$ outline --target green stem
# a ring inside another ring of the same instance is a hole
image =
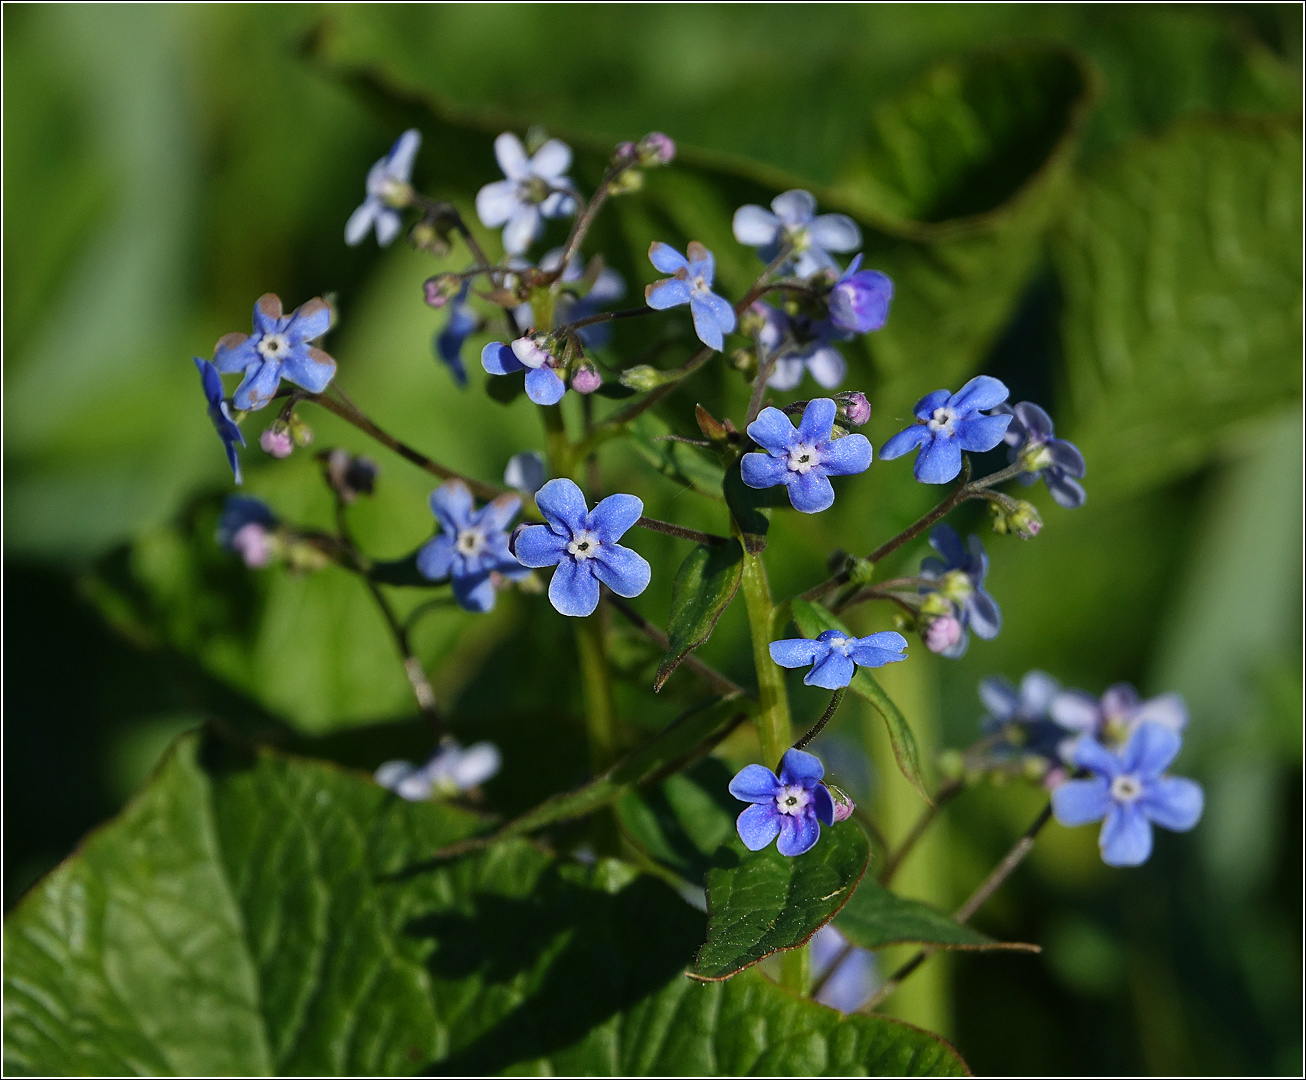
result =
[[[781,759],[791,742],[791,723],[783,670],[771,660],[769,649],[774,630],[774,608],[765,568],[760,556],[745,552],[741,584],[747,613],[759,695],[760,708],[754,720],[764,759],[769,768],[778,768]]]
[[[601,604],[596,613],[577,621],[576,630],[592,774],[597,777],[607,771],[616,759],[614,734],[615,707],[604,645],[605,605]],[[619,855],[620,845],[618,823],[611,808],[606,807],[593,814],[591,825],[591,838],[597,855]]]
[[[811,988],[810,953],[807,945],[781,953],[781,985],[803,996],[809,995]]]
[[[573,449],[566,432],[565,422],[559,406],[540,406],[540,413],[545,430],[547,455],[551,474],[555,476],[564,477],[570,476],[574,463]]]

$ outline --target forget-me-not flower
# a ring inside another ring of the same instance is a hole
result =
[[[483,186],[476,196],[476,209],[481,222],[490,229],[503,226],[502,241],[505,252],[511,255],[521,255],[544,232],[544,220],[570,215],[576,211],[577,201],[574,184],[565,174],[571,165],[572,152],[566,144],[556,139],[549,139],[529,158],[517,135],[505,131],[495,139],[495,156],[506,178]]]
[[[893,281],[882,272],[873,270],[860,270],[863,255],[859,253],[832,288],[829,298],[830,319],[837,327],[850,332],[867,333],[881,329],[886,324],[893,293]]]
[[[823,632],[815,639],[799,638],[774,641],[769,644],[770,656],[775,663],[787,669],[813,665],[804,678],[804,684],[834,690],[848,687],[857,667],[879,667],[906,659],[907,642],[902,635],[891,631],[880,632],[859,638],[850,636],[838,630],[832,629]]]
[[[1150,721],[1137,727],[1117,755],[1089,737],[1080,738],[1071,754],[1073,764],[1094,774],[1088,779],[1070,779],[1053,790],[1051,798],[1054,815],[1062,825],[1073,827],[1104,820],[1098,843],[1104,863],[1114,866],[1137,866],[1146,861],[1152,851],[1152,824],[1175,831],[1186,831],[1194,827],[1202,814],[1204,799],[1201,786],[1192,780],[1164,775],[1181,748],[1181,738],[1174,730]]]
[[[274,536],[277,520],[271,509],[260,500],[252,497],[232,495],[226,499],[217,527],[215,538],[220,546],[239,555],[250,569],[264,568],[274,556],[277,546]]]
[[[636,552],[616,542],[642,517],[643,501],[630,494],[611,494],[589,511],[582,490],[570,479],[556,478],[543,485],[535,496],[536,506],[545,519],[545,524],[519,527],[513,538],[513,550],[521,565],[538,568],[557,565],[547,593],[552,604],[561,614],[579,617],[588,616],[597,608],[601,581],[623,598],[637,596],[648,586],[652,574],[648,563]]]
[[[1080,735],[1087,735],[1109,746],[1118,746],[1124,743],[1139,726],[1147,722],[1155,723],[1179,733],[1186,727],[1188,716],[1186,705],[1181,695],[1171,692],[1144,701],[1133,686],[1126,682],[1109,687],[1099,699],[1083,691],[1071,689],[1063,691],[1054,698],[1050,706],[1051,718],[1065,730]]]
[[[961,472],[963,450],[980,452],[992,449],[1000,443],[1011,421],[1008,415],[985,415],[984,410],[994,409],[1005,400],[1009,392],[1003,382],[988,376],[976,376],[954,394],[945,389],[926,395],[915,406],[916,424],[890,438],[880,452],[885,461],[896,458],[920,447],[914,466],[914,475],[919,482],[936,484],[947,483]]]
[[[1023,470],[1017,477],[1027,487],[1042,478],[1055,501],[1063,507],[1072,509],[1083,505],[1087,494],[1078,480],[1085,475],[1086,467],[1082,453],[1071,442],[1055,438],[1052,420],[1042,408],[1032,402],[1021,402],[1013,407],[1006,404],[998,405],[994,412],[1013,416],[1004,437],[1010,462],[1021,464]]]
[[[833,923],[828,923],[816,932],[811,941],[811,971],[813,983],[822,982],[813,1000],[846,1014],[857,1012],[869,999],[877,987],[876,970],[876,959],[873,953],[858,946],[847,952],[848,941]],[[832,971],[827,969],[836,962],[839,966]]]
[[[832,342],[847,339],[852,335],[833,324],[829,319],[813,319],[802,313],[790,313],[759,300],[749,308],[750,321],[756,326],[754,335],[759,347],[759,363],[774,356],[773,368],[766,385],[782,391],[792,390],[799,385],[805,372],[810,372],[817,383],[826,389],[835,389],[845,380],[846,360]]]
[[[777,849],[784,856],[798,856],[809,850],[818,841],[821,823],[829,827],[834,824],[834,805],[829,790],[820,782],[825,771],[816,755],[790,748],[782,758],[779,777],[763,765],[750,764],[736,774],[729,785],[729,791],[737,799],[751,804],[737,817],[737,832],[744,845],[751,851],[762,850],[778,837]]]
[[[437,356],[446,364],[460,388],[467,385],[467,373],[460,353],[466,340],[482,326],[481,316],[467,303],[471,279],[464,281],[458,292],[448,304],[449,316],[444,326],[437,334],[433,343]]]
[[[231,417],[229,409],[224,399],[224,390],[219,373],[212,363],[199,357],[193,357],[194,362],[201,376],[203,392],[207,401],[208,414],[225,448],[229,464],[233,472],[236,485],[242,484],[243,480],[236,445],[245,446],[245,440],[238,426]]]
[[[419,572],[429,580],[451,579],[454,598],[466,611],[487,612],[494,607],[496,595],[493,574],[519,581],[530,574],[509,551],[507,527],[520,508],[521,500],[517,495],[502,495],[477,511],[469,488],[461,480],[450,480],[430,494],[430,506],[443,531],[419,550],[416,561]]]
[[[759,489],[782,484],[786,486],[792,506],[803,513],[814,513],[827,509],[834,502],[834,491],[828,477],[856,474],[866,470],[872,461],[872,446],[861,434],[849,434],[837,439],[833,438],[833,427],[837,412],[836,402],[828,398],[817,398],[809,402],[798,427],[780,410],[770,407],[764,409],[747,429],[748,436],[764,451],[745,454],[741,462],[742,479],[747,486]]]
[[[1051,709],[1052,703],[1062,689],[1059,682],[1045,672],[1035,670],[1027,673],[1018,687],[1002,676],[988,676],[980,681],[978,691],[980,699],[987,711],[981,722],[981,729],[987,735],[1000,735],[1006,747],[1054,763],[1061,759],[1063,749],[1068,750],[1074,739],[1068,739],[1066,730],[1052,720]]]
[[[942,558],[926,557],[921,563],[920,576],[931,584],[921,587],[921,592],[927,594],[924,609],[927,613],[956,619],[960,625],[960,632],[955,643],[938,651],[945,657],[958,658],[966,652],[969,642],[968,629],[987,640],[996,637],[1001,628],[1001,612],[996,602],[983,587],[988,570],[988,558],[981,540],[972,533],[964,546],[957,532],[949,525],[939,524],[931,531],[929,543]],[[933,610],[937,604],[943,610]]]
[[[238,410],[262,409],[273,398],[283,377],[312,393],[320,393],[325,390],[336,370],[336,361],[325,352],[309,343],[325,334],[331,326],[332,314],[329,305],[320,298],[311,299],[287,316],[283,312],[281,300],[274,293],[261,296],[253,310],[253,334],[231,333],[221,338],[216,345],[214,365],[222,374],[245,373],[233,397],[233,403]]]
[[[482,350],[481,358],[484,370],[491,375],[506,375],[525,370],[525,389],[529,400],[541,405],[556,405],[565,394],[567,387],[559,371],[566,368],[562,359],[553,354],[547,335],[527,334],[515,340],[509,345],[496,341],[488,343]]]
[[[411,198],[410,180],[413,166],[421,141],[420,131],[410,128],[399,136],[387,154],[373,165],[366,176],[366,199],[351,215],[346,225],[345,234],[346,243],[352,246],[359,245],[374,225],[378,245],[388,246],[398,234],[402,225],[402,218],[395,206],[407,206]]]
[[[691,241],[687,247],[687,255],[682,255],[668,244],[655,241],[649,248],[649,259],[658,271],[673,276],[646,286],[646,301],[649,307],[662,310],[689,304],[696,334],[703,343],[718,351],[724,348],[724,335],[736,328],[736,316],[733,306],[722,297],[711,291],[715,270],[714,255],[698,241]]]
[[[852,252],[862,243],[860,227],[848,216],[841,214],[816,215],[816,200],[812,194],[803,190],[790,190],[772,199],[770,211],[752,204],[739,207],[733,218],[733,234],[741,244],[757,248],[763,262],[770,264],[787,244],[795,257],[784,264],[797,275],[805,278],[825,269],[837,270],[837,265],[830,252]]]
[[[495,744],[485,741],[463,748],[454,740],[446,739],[424,765],[418,767],[407,761],[398,760],[385,762],[375,771],[374,778],[376,783],[410,801],[425,801],[435,794],[456,795],[478,786],[498,773],[502,763],[500,752]]]

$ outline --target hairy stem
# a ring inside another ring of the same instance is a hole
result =
[[[846,687],[834,691],[831,701],[823,714],[813,727],[797,741],[793,745],[794,749],[801,750],[812,742],[834,716],[846,692]]]
[[[811,988],[810,949],[805,945],[781,953],[780,965],[780,984],[803,996],[807,996]]]
[[[744,595],[759,694],[760,708],[755,721],[763,756],[767,766],[776,769],[791,740],[791,723],[783,670],[770,658],[769,646],[773,636],[774,608],[764,565],[759,555],[749,554],[745,550],[741,585]]]
[[[730,542],[728,538],[684,527],[674,524],[645,516],[641,516],[635,524],[646,529],[684,539],[692,540],[700,544],[709,545],[718,545],[725,544]]]

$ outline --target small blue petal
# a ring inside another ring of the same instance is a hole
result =
[[[1012,418],[1006,415],[970,415],[957,420],[953,426],[954,438],[960,449],[976,452],[982,452],[992,449],[1002,443],[1003,438]]]
[[[619,493],[607,497],[600,501],[588,515],[586,527],[597,533],[601,544],[612,544],[637,523],[643,512],[643,503],[637,496]]]
[[[567,538],[559,535],[545,525],[527,525],[518,532],[513,547],[517,559],[524,567],[541,568],[554,565],[565,558],[568,542]]]
[[[651,244],[649,251],[649,259],[653,266],[661,273],[672,275],[681,270],[688,270],[689,264],[687,259],[672,247],[665,243],[656,241]]]
[[[781,815],[774,805],[754,804],[744,809],[737,818],[737,832],[741,840],[750,851],[756,851],[764,849],[779,835]]]
[[[882,460],[892,460],[902,456],[917,448],[932,436],[929,430],[924,424],[917,424],[894,435],[885,443],[880,452]]]
[[[787,488],[791,504],[797,510],[804,513],[817,513],[829,508],[834,503],[835,493],[830,482],[819,468],[814,468],[805,473],[791,473]]]
[[[841,476],[858,474],[865,471],[872,462],[873,452],[871,444],[865,436],[858,434],[850,434],[828,443],[823,449],[821,467],[829,475]]]
[[[591,564],[593,560],[580,562],[564,557],[559,563],[550,583],[548,595],[553,607],[562,614],[574,617],[585,617],[593,613],[598,605],[600,594],[599,582],[594,575]]]
[[[833,424],[837,414],[837,405],[832,398],[815,398],[807,404],[797,430],[799,442],[814,445],[829,442],[832,436]]]
[[[1099,839],[1099,845],[1103,860],[1108,865],[1121,867],[1142,865],[1150,856],[1153,841],[1151,825],[1139,806],[1135,804],[1114,805],[1107,814]]]
[[[447,534],[442,533],[431,540],[419,550],[416,561],[418,572],[429,580],[441,580],[449,576],[455,555],[454,539]]]
[[[601,544],[598,554],[589,560],[592,574],[620,596],[630,598],[638,595],[646,589],[651,579],[651,569],[649,563],[635,551],[618,544]]]
[[[811,639],[800,638],[779,640],[770,643],[769,652],[772,659],[777,665],[787,668],[797,668],[806,666],[828,653],[829,647],[822,642]]]
[[[845,655],[832,651],[804,677],[804,684],[832,690],[848,687],[855,672],[854,661]]]
[[[787,483],[792,474],[784,460],[764,453],[747,453],[741,460],[741,476],[745,485],[755,489],[761,489]]]
[[[543,367],[526,371],[525,386],[527,397],[533,402],[540,405],[556,405],[566,393],[566,385],[552,368]]]
[[[989,410],[1006,401],[1009,395],[1009,390],[1000,380],[986,375],[980,375],[970,380],[954,395],[949,398],[949,405],[959,412],[974,412],[982,410]]]
[[[792,748],[786,750],[782,758],[779,774],[780,782],[785,785],[799,784],[808,788],[819,782],[824,776],[824,766],[817,756],[808,752]]]
[[[524,369],[524,365],[519,361],[509,346],[501,342],[489,342],[482,350],[481,358],[483,367],[486,372],[493,375],[507,375]]]
[[[1105,777],[1097,776],[1090,779],[1069,780],[1056,787],[1050,795],[1054,814],[1058,822],[1064,826],[1075,827],[1102,820],[1113,805],[1110,796],[1110,783]]]
[[[813,790],[813,798],[812,805],[813,811],[818,821],[829,828],[834,824],[834,805],[833,800],[827,788],[822,784],[818,784]]]
[[[583,492],[572,480],[564,477],[551,480],[542,486],[535,496],[535,502],[540,512],[555,530],[560,529],[573,533],[581,531],[585,526],[587,508]]]
[[[780,789],[780,782],[772,771],[759,764],[749,764],[737,773],[728,786],[730,794],[741,801],[762,804],[772,801]]]
[[[664,310],[690,303],[692,294],[688,285],[680,279],[666,279],[649,287],[646,291],[646,302],[649,307],[658,310]]]
[[[935,436],[919,450],[913,469],[914,477],[922,483],[939,484],[948,483],[960,473],[962,465],[961,449],[954,440]]]
[[[780,834],[777,843],[777,851],[788,857],[795,857],[803,854],[816,844],[819,837],[819,824],[813,812],[798,815],[776,814],[780,819]]]
[[[1158,776],[1165,771],[1177,756],[1181,747],[1181,738],[1175,730],[1154,722],[1146,722],[1138,726],[1131,735],[1120,756],[1123,769],[1127,772],[1139,774],[1146,777]]]
[[[1202,787],[1190,779],[1173,777],[1159,777],[1149,784],[1139,804],[1146,816],[1156,824],[1173,831],[1187,831],[1195,826],[1203,811],[1204,797]]]
[[[757,445],[773,453],[784,453],[798,442],[798,433],[791,421],[783,412],[772,407],[767,407],[761,411],[757,417],[747,428],[747,434]]]

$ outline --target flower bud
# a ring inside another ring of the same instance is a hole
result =
[[[644,184],[643,174],[638,168],[630,167],[621,171],[609,182],[608,189],[609,194],[614,196],[633,193],[641,190]]]
[[[602,376],[588,359],[580,364],[571,378],[571,388],[579,394],[586,395],[593,393],[602,385]]]
[[[940,774],[947,779],[955,781],[961,779],[965,771],[965,760],[963,754],[955,749],[947,749],[939,755],[937,764]]]
[[[956,645],[961,639],[964,631],[960,621],[951,615],[946,615],[932,620],[925,629],[924,640],[927,648],[933,653],[940,654]]]
[[[425,302],[430,306],[437,309],[442,308],[461,291],[462,280],[459,275],[451,273],[443,273],[428,278],[423,284]]]
[[[331,563],[330,557],[314,544],[304,540],[297,540],[290,543],[286,549],[286,556],[289,569],[293,572],[305,572],[321,570]]]
[[[732,351],[730,358],[731,366],[751,379],[756,373],[758,366],[757,354],[751,349],[739,348]]]
[[[1069,778],[1069,773],[1065,767],[1058,765],[1048,770],[1042,778],[1042,785],[1048,790],[1053,790],[1058,787]]]
[[[259,439],[260,447],[267,453],[275,458],[284,459],[292,453],[294,445],[293,439],[287,425],[278,420],[262,432]]]
[[[849,795],[836,785],[827,783],[826,786],[831,796],[833,804],[833,819],[836,824],[851,817],[856,807],[855,803]]]
[[[314,439],[313,429],[299,418],[297,414],[292,413],[288,419],[289,429],[290,434],[296,446],[303,447],[311,444]]]
[[[647,167],[669,164],[674,158],[676,154],[676,146],[674,141],[664,133],[655,131],[648,134],[641,139],[636,148],[640,165]]]
[[[616,146],[612,158],[613,164],[631,163],[635,161],[638,155],[638,149],[635,143],[631,141],[623,141]]]
[[[834,399],[838,406],[838,418],[850,426],[862,426],[870,419],[872,408],[868,399],[859,391],[837,393]]]
[[[842,329],[859,333],[867,333],[882,328],[886,322],[893,293],[893,284],[887,276],[877,271],[863,270],[843,278],[834,285],[829,298],[829,308],[831,321]]]
[[[364,456],[355,456],[343,448],[334,448],[318,456],[324,463],[327,481],[345,504],[351,503],[360,495],[372,495],[380,468],[375,462]]]
[[[230,548],[241,557],[247,567],[257,569],[267,566],[272,560],[276,546],[273,534],[263,524],[252,522],[238,529],[231,537],[229,543]]]
[[[637,391],[646,391],[651,390],[663,384],[666,380],[665,374],[660,370],[649,365],[638,365],[622,372],[619,378],[621,384]]]
[[[992,525],[995,532],[1001,534],[1013,534],[1022,539],[1030,539],[1037,535],[1042,527],[1041,515],[1032,504],[1025,500],[1008,500],[1010,506],[995,502],[990,504],[993,517]]]

